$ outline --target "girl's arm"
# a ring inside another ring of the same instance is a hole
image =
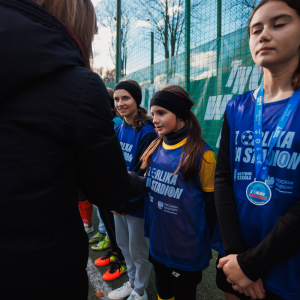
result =
[[[211,240],[213,235],[217,219],[215,204],[214,192],[203,192],[203,194],[205,202],[205,210],[206,218],[209,230],[210,238]]]
[[[243,253],[238,255],[237,259],[240,267],[246,276],[253,281],[255,281],[277,264],[288,259],[300,251],[300,199],[298,199],[294,205],[284,215],[279,218],[273,229],[262,241],[258,246]]]
[[[215,204],[214,191],[214,182],[216,163],[216,157],[212,149],[204,152],[204,160],[202,160],[199,176],[201,187],[203,191],[203,195],[205,202],[205,213],[210,235],[210,238],[212,238],[217,219]]]
[[[223,245],[226,255],[231,254],[236,254],[245,252],[247,249],[242,236],[236,207],[231,173],[230,156],[230,128],[228,123],[226,111],[225,111],[221,137],[220,147],[217,162],[215,177],[215,198],[217,214],[223,241]]]

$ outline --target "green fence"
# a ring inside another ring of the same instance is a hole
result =
[[[134,27],[126,33],[136,40],[128,43],[126,65],[123,60],[119,81],[123,76],[135,80],[141,85],[143,94],[142,106],[149,109],[149,103],[153,94],[158,90],[167,85],[176,84],[188,89],[195,104],[193,111],[201,124],[205,139],[215,152],[218,152],[222,122],[227,102],[240,94],[257,88],[261,82],[263,76],[260,68],[253,63],[248,45],[247,21],[256,1],[249,0],[233,1],[226,1],[214,0],[210,1],[198,0],[191,0],[190,37],[187,40],[187,31],[185,27],[187,14],[182,11],[183,23],[183,41],[177,48],[177,54],[166,59],[166,52],[159,40],[151,40],[151,32],[154,37],[157,32],[153,29],[153,25],[145,27],[143,33],[139,27]],[[195,5],[196,1],[201,1],[200,9],[202,13],[200,17],[194,17],[193,7],[200,11]],[[122,0],[122,6],[132,4],[132,0]],[[112,81],[106,86],[113,88],[116,81]],[[161,2],[172,3],[167,0],[156,0],[155,4]],[[136,15],[140,8],[136,6]],[[169,50],[172,48],[170,41]],[[186,46],[189,42],[190,49]],[[121,54],[125,51],[121,48]],[[185,0],[185,4],[189,2]]]

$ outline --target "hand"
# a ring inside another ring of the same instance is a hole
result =
[[[237,256],[236,254],[234,255],[229,255],[219,260],[218,268],[222,268],[225,275],[226,275],[227,279],[228,282],[235,285],[238,290],[244,289],[253,284],[253,281],[252,281],[244,274],[239,265],[237,261]]]
[[[126,214],[124,213],[120,214],[115,211],[110,211],[119,218],[121,216]]]
[[[246,296],[250,296],[253,299],[264,299],[266,296],[265,290],[263,286],[263,283],[261,279],[258,280],[251,285],[244,289],[240,290],[237,285],[232,284],[233,289],[240,292],[240,293],[244,293]]]

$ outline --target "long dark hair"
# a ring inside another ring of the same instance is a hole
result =
[[[185,145],[183,147],[181,155],[179,164],[176,170],[173,175],[176,175],[183,166],[184,168],[184,177],[186,181],[193,178],[200,172],[200,165],[198,169],[197,167],[198,153],[203,159],[203,153],[205,142],[203,138],[201,127],[195,115],[190,111],[189,119],[188,117],[187,122],[189,124],[190,128]],[[144,153],[141,158],[142,162],[142,169],[146,168],[151,162],[151,158],[156,149],[161,145],[163,138],[164,137],[160,137],[155,140],[149,146]],[[171,85],[163,88],[161,91],[167,91],[177,95],[187,101],[188,101],[193,107],[194,103],[187,92],[181,87],[176,85]]]
[[[252,13],[249,19],[248,26],[248,35],[250,38],[250,24],[256,11],[265,4],[269,2],[273,2],[275,1],[279,2],[283,2],[287,4],[290,8],[294,9],[300,18],[300,1],[298,0],[262,0],[255,8]],[[298,66],[293,75],[292,80],[292,86],[294,90],[296,90],[300,88],[300,60]]]
[[[145,121],[146,118],[152,120],[153,118],[152,116],[147,114],[149,112],[144,107],[138,106],[137,107],[137,115],[133,118],[133,122],[132,126],[135,130],[136,132],[140,131],[143,125],[147,125],[147,123]],[[127,79],[123,79],[120,81],[125,81],[129,82],[137,87],[141,95],[142,95],[142,91],[140,85],[134,80],[126,78]]]

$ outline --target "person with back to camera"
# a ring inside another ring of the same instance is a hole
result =
[[[215,185],[216,205],[224,249],[219,250],[223,258],[219,258],[217,281],[218,287],[227,293],[226,299],[275,299],[300,300],[300,174],[299,170],[300,134],[299,128],[300,100],[300,66],[299,62],[300,50],[300,2],[291,0],[262,0],[254,10],[249,21],[248,28],[250,49],[254,62],[263,68],[264,78],[262,85],[257,89],[236,97],[227,104],[216,171]],[[245,140],[245,136],[251,132],[253,140],[252,144]]]
[[[202,271],[208,267],[211,256],[210,241],[216,222],[216,214],[214,202],[214,180],[216,161],[215,154],[203,138],[200,124],[191,109],[194,104],[185,90],[181,86],[170,85],[155,93],[150,103],[151,112],[154,117],[153,121],[160,137],[149,146],[142,156],[142,168],[146,168],[146,175],[144,179],[133,174],[138,189],[145,190],[145,234],[150,240],[150,246],[149,259],[153,266],[155,272],[158,300],[196,300],[196,289],[202,278]]]
[[[91,44],[96,30],[95,13],[91,0],[0,0],[0,34],[2,45],[0,52],[1,65],[0,74],[0,138],[2,142],[0,149],[0,220],[1,224],[0,245],[0,299],[63,300],[67,299],[78,300],[87,299],[88,289],[88,280],[86,270],[88,255],[88,238],[84,229],[78,208],[78,191],[80,187],[89,201],[104,209],[113,210],[125,204],[134,194],[117,135],[114,130],[114,123],[107,91],[100,77],[90,70]]]

